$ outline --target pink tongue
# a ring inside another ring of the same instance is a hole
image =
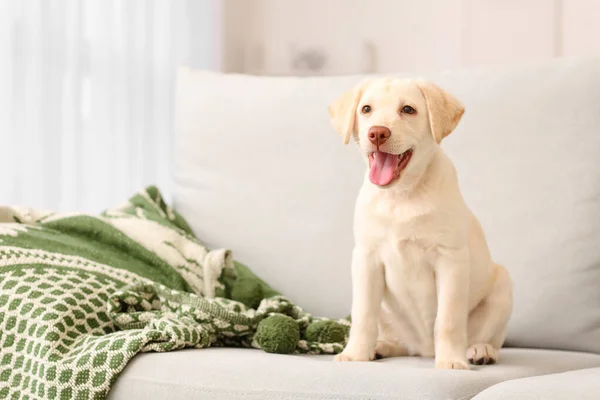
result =
[[[371,164],[369,176],[370,181],[374,184],[381,186],[389,184],[394,177],[395,172],[398,165],[398,157],[397,155],[376,151],[373,155],[373,160]]]

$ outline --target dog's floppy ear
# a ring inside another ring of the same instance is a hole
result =
[[[331,104],[328,109],[330,117],[334,127],[343,138],[344,144],[348,144],[352,135],[355,131],[356,111],[359,102],[362,96],[363,89],[366,87],[367,79],[358,84],[352,89],[346,92]]]
[[[418,85],[426,101],[430,127],[435,140],[438,144],[454,130],[464,113],[464,107],[456,98],[433,83],[421,80]]]

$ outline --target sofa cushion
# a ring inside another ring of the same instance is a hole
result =
[[[569,370],[600,366],[600,355],[546,350],[504,349],[501,353],[502,362],[496,365],[479,367],[472,371],[450,371],[433,369],[433,359],[411,358],[397,358],[368,363],[333,363],[330,356],[295,356],[270,354],[250,349],[214,349],[186,350],[168,353],[148,353],[139,355],[127,366],[110,393],[110,399],[121,400],[153,399],[157,400],[196,399],[208,400],[265,399],[281,400],[294,399],[328,400],[355,399],[403,400],[408,399],[467,399],[495,384],[510,379],[560,372]]]
[[[508,399],[531,400],[562,400],[566,399],[589,400],[597,400],[600,396],[600,368],[590,368],[579,370],[556,374],[512,380],[495,385],[485,390],[475,397],[474,400],[503,400]]]
[[[277,78],[219,74],[183,69],[179,76],[176,115],[176,135],[174,165],[174,203],[202,239],[212,246],[232,248],[236,258],[246,263],[273,286],[310,311],[320,315],[346,316],[350,305],[350,264],[354,202],[365,171],[356,148],[344,146],[330,124],[327,108],[331,101],[355,84],[362,77]],[[442,144],[457,167],[463,195],[483,225],[495,260],[507,266],[515,283],[515,306],[509,329],[508,345],[527,347],[539,347],[600,352],[600,167],[600,59],[562,60],[522,68],[462,71],[426,75],[457,96],[467,108],[460,126]]]

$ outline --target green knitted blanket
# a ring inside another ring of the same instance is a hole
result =
[[[231,252],[226,249],[209,250],[197,239],[184,219],[166,204],[154,186],[135,195],[124,205],[110,209],[98,216],[81,214],[61,214],[14,207],[0,207],[0,398],[21,399],[104,399],[124,367],[137,353],[217,346],[253,347],[280,353],[338,353],[346,341],[349,322],[345,320],[334,321],[313,317],[275,291],[243,265],[233,261]]]

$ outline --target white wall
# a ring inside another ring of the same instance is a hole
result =
[[[227,61],[223,64],[226,71],[279,75],[305,75],[411,71],[427,69],[448,69],[467,66],[516,63],[562,56],[600,53],[600,1],[594,0],[226,0],[225,29]]]
[[[224,29],[225,15],[224,4],[222,0],[185,0],[185,4],[187,15],[187,21],[180,21],[181,24],[185,24],[189,32],[188,42],[189,48],[189,59],[185,61],[191,66],[199,69],[220,70],[224,68],[223,61],[224,40],[222,33]]]

